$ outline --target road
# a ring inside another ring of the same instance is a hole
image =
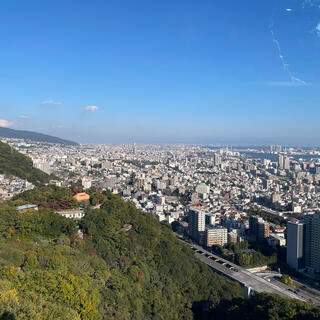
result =
[[[219,273],[224,275],[232,280],[239,282],[242,286],[251,288],[255,292],[261,293],[262,292],[266,292],[280,295],[287,298],[292,298],[304,301],[308,300],[295,293],[293,289],[285,285],[283,286],[278,285],[278,281],[269,281],[263,277],[260,277],[248,271],[247,270],[203,249],[203,248],[195,244],[187,242],[183,240],[178,235],[178,239],[190,247],[195,252],[195,256],[202,261]]]
[[[320,293],[319,291],[312,288],[308,287],[304,284],[297,281],[293,280],[294,286],[290,286],[285,284],[281,282],[281,278],[282,274],[273,272],[269,273],[265,272],[263,273],[255,273],[256,276],[262,277],[268,281],[273,283],[278,286],[284,289],[284,290],[288,290],[295,293],[299,296],[304,300],[309,301],[317,305],[320,305]]]
[[[295,281],[293,281],[295,287],[291,287],[279,281],[279,278],[270,278],[271,282],[285,289],[286,288],[293,291],[303,299],[307,301],[311,301],[313,303],[317,305],[320,305],[320,293],[319,291],[308,288],[300,283]]]

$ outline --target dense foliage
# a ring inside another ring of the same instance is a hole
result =
[[[19,196],[14,200],[0,205],[0,259],[0,316],[6,312],[18,319],[193,319],[193,303],[204,300],[217,305],[221,299],[230,299],[243,296],[239,285],[231,282],[213,272],[205,265],[196,260],[191,250],[179,242],[173,235],[169,227],[161,224],[153,217],[138,210],[131,203],[126,203],[119,197],[108,194],[102,194],[93,189],[87,191],[104,205],[98,210],[90,209],[81,223],[84,233],[84,239],[78,238],[76,223],[41,207],[39,211],[19,212],[15,211],[15,205],[23,200],[30,202],[58,201],[71,195],[66,189],[49,186],[34,189]],[[115,233],[126,223],[132,224],[132,229],[127,232]]]
[[[314,306],[296,300],[286,299],[276,295],[268,294],[262,293],[264,294],[257,294],[248,300],[236,299],[229,301],[222,301],[211,313],[207,314],[206,319],[243,320],[241,319],[250,320],[287,320],[291,319],[298,320],[305,320],[320,319],[320,310]]]
[[[83,192],[83,188],[76,184],[71,188],[60,187],[55,185],[40,186],[34,189],[26,191],[13,197],[12,200],[15,201],[26,202],[39,205],[45,208],[51,208],[57,210],[70,209],[76,207],[78,203],[73,197],[75,193]],[[90,196],[90,201],[82,201],[81,204],[82,207],[87,207],[91,205],[96,206],[94,205],[102,204],[106,196],[97,189],[92,187],[84,191]]]
[[[242,301],[242,290],[238,284],[218,275],[194,257],[193,251],[175,238],[169,226],[160,223],[151,215],[137,210],[133,204],[124,202],[120,197],[107,193],[103,194],[93,188],[88,191],[93,198],[102,205],[100,209],[88,208],[86,216],[79,222],[85,237],[80,237],[77,231],[77,223],[60,216],[49,209],[41,208],[37,211],[21,212],[16,211],[15,205],[23,200],[33,202],[60,201],[71,196],[71,190],[51,186],[38,188],[30,192],[25,193],[13,200],[0,205],[0,319],[70,320],[129,319],[200,319],[203,315],[208,319],[226,318],[223,313],[227,311],[230,316],[234,316],[237,309],[237,319],[255,319],[242,317],[246,311],[250,317],[253,313],[254,306],[258,306],[257,315],[264,306],[259,304],[267,303],[273,312],[283,313],[274,297],[262,296],[263,300],[252,299],[248,301]],[[289,315],[306,314],[317,314],[318,310],[302,303],[283,299],[286,311],[291,306],[294,311],[282,319],[291,319]],[[133,227],[125,232],[117,233],[127,223]]]
[[[105,315],[116,314],[121,315],[125,318],[144,319],[193,319],[192,307],[194,302],[204,300],[218,303],[221,297],[229,299],[233,296],[241,296],[240,287],[236,284],[226,280],[214,273],[205,265],[195,259],[191,250],[180,243],[173,235],[169,227],[160,223],[148,213],[143,213],[135,208],[133,204],[124,202],[119,196],[108,195],[101,209],[88,212],[81,222],[83,229],[90,239],[86,243],[89,250],[94,249],[110,265],[111,279],[103,294],[108,301],[104,306],[103,311]],[[125,224],[132,224],[132,229],[127,233],[115,233]],[[118,276],[122,278],[120,287]]]
[[[237,253],[235,256],[235,263],[236,263],[241,266],[247,268],[251,268],[263,266],[273,264],[277,262],[277,256],[275,252],[272,256],[266,256],[261,253],[261,252],[256,251],[253,251],[249,252]]]
[[[13,197],[12,200],[16,201],[20,200],[24,202],[40,205],[42,207],[47,208],[51,208],[56,210],[72,208],[76,206],[76,202],[73,198],[74,193],[68,188],[59,187],[54,185],[50,185],[46,186],[41,186],[36,188],[32,190],[28,190],[24,192]]]
[[[11,138],[24,139],[33,141],[42,142],[52,143],[66,145],[78,145],[78,143],[71,141],[48,135],[29,131],[21,130],[17,130],[9,128],[0,127],[0,137]]]
[[[289,275],[285,274],[283,274],[281,278],[281,281],[286,284],[292,286],[294,286],[294,282],[293,281],[290,277]]]
[[[77,226],[75,222],[65,218],[53,212],[42,209],[38,211],[33,210],[28,212],[20,213],[14,207],[6,205],[0,205],[0,237],[8,239],[12,238],[17,240],[34,239],[38,237],[53,239],[57,238],[63,234],[70,237],[77,232]]]
[[[220,246],[214,246],[212,249],[214,252],[235,263],[245,268],[250,268],[259,267],[263,266],[277,263],[278,258],[276,252],[266,244],[262,245],[258,243],[250,243],[250,244],[246,241],[235,243],[230,243],[226,245],[226,249]]]
[[[35,320],[42,319],[51,320],[58,319],[65,320],[94,319],[102,319],[98,315],[98,306],[100,302],[99,290],[108,278],[108,267],[105,262],[97,257],[93,257],[70,246],[70,243],[62,240],[55,243],[39,243],[23,241],[0,241],[0,317],[5,313],[12,314],[15,319]]]
[[[34,168],[31,159],[20,153],[12,148],[8,145],[0,141],[0,174],[6,174],[15,176],[29,181],[36,185],[42,184],[48,182],[50,178],[49,175],[38,169]]]

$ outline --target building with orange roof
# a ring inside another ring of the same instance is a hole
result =
[[[78,193],[72,197],[74,198],[74,199],[79,202],[82,201],[86,201],[90,199],[90,196],[87,194],[83,192],[82,193]]]

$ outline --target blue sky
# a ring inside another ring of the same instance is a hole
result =
[[[309,144],[320,145],[320,0],[199,0],[113,0],[62,0],[48,1],[5,0],[0,2],[0,125],[42,132],[82,142],[105,143],[178,143]]]

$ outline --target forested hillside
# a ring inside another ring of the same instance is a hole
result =
[[[63,320],[98,319],[219,319],[214,316],[222,314],[223,306],[233,315],[239,309],[238,319],[252,319],[243,317],[242,310],[252,308],[260,302],[254,299],[246,303],[242,298],[242,290],[238,284],[218,275],[194,257],[194,253],[175,238],[169,226],[160,223],[151,215],[137,210],[133,204],[124,202],[120,197],[92,189],[88,191],[97,197],[102,205],[100,209],[92,210],[88,204],[87,215],[79,222],[84,235],[82,239],[77,232],[77,223],[57,215],[49,208],[42,205],[38,211],[20,213],[15,210],[16,205],[27,199],[34,203],[45,200],[58,202],[70,198],[70,190],[51,186],[38,188],[0,206],[0,319],[59,319]],[[295,308],[295,315],[304,309],[310,320],[315,318],[319,311],[303,303],[303,308]],[[125,231],[121,228],[127,223],[133,227]],[[296,306],[298,302],[290,301],[290,306]],[[275,301],[279,298],[270,297],[271,301]],[[278,303],[273,310],[280,307]],[[283,319],[274,317],[269,319]]]
[[[4,174],[13,175],[22,179],[25,179],[34,184],[37,185],[48,182],[51,177],[39,169],[34,168],[31,159],[20,153],[6,144],[0,141],[0,174]]]
[[[303,320],[320,319],[320,309],[310,304],[295,300],[288,299],[275,295],[263,293],[264,294],[254,295],[250,300],[236,299],[222,302],[209,312],[206,318],[212,320],[216,319],[233,320],[243,319],[248,320],[293,320]]]

